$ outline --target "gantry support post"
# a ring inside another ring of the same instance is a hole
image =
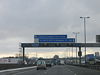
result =
[[[79,47],[79,53],[78,51],[79,61],[80,66],[81,64],[81,55],[82,57],[81,47]]]
[[[24,63],[25,59],[25,48],[23,46],[23,64],[26,64]]]

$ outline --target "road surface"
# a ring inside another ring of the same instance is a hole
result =
[[[100,75],[100,71],[88,69],[86,68],[79,67],[67,65],[63,65],[57,66],[59,65],[55,66],[54,66],[50,68],[47,68],[47,70],[36,70],[36,68],[32,68],[23,70],[18,70],[12,71],[0,72],[0,75]]]

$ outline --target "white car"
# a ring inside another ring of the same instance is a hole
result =
[[[42,69],[46,70],[47,69],[46,64],[44,60],[38,60],[37,63],[37,70]]]

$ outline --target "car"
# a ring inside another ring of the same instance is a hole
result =
[[[47,63],[43,60],[38,60],[37,63],[37,70],[42,69],[46,70],[47,69],[46,64]]]
[[[65,61],[64,60],[60,60],[60,65],[64,65],[65,63]]]
[[[52,62],[50,60],[46,60],[46,65],[47,67],[51,67],[52,66]]]

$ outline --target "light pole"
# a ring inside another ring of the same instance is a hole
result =
[[[73,32],[74,35],[75,33],[75,43],[77,43],[77,34],[79,34],[79,32]],[[76,64],[77,62],[77,46],[76,48]]]
[[[86,63],[86,19],[91,18],[89,17],[79,17],[82,18],[84,21],[84,37],[85,49],[85,65]]]
[[[73,58],[73,46],[72,48],[72,60]]]

